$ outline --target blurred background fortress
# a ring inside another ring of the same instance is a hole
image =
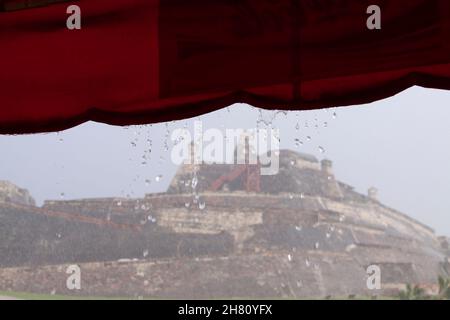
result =
[[[450,271],[448,238],[437,236],[431,228],[379,202],[376,188],[371,188],[366,195],[356,193],[352,187],[336,179],[331,160],[318,161],[314,156],[283,150],[280,154],[280,173],[274,176],[260,176],[260,165],[185,165],[180,167],[167,192],[163,194],[150,194],[141,199],[113,198],[66,201],[47,201],[43,207],[37,207],[28,192],[7,182],[0,182],[0,291],[17,291],[89,296],[138,296],[160,298],[304,298],[339,297],[351,295],[394,295],[408,283],[419,284],[435,291],[438,275],[448,276]],[[66,289],[66,267],[77,263],[82,269],[82,290],[75,292]],[[372,292],[366,287],[367,268],[372,265],[380,266],[382,273],[382,290]]]

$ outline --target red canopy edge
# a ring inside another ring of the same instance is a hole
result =
[[[57,3],[45,7],[0,13],[0,134],[16,134],[60,131],[88,121],[96,121],[116,125],[142,124],[182,119],[199,115],[239,102],[269,109],[300,110],[361,104],[389,97],[414,85],[450,90],[449,0],[378,0],[382,13],[382,30],[368,30],[366,26],[366,8],[375,1],[355,0],[324,1],[310,0],[249,0],[245,1],[217,0],[213,1],[195,0],[82,0],[75,2],[82,8],[82,30],[70,31],[66,29],[66,3]]]

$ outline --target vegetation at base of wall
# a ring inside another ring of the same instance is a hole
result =
[[[401,300],[450,300],[450,278],[445,278],[441,276],[438,278],[439,290],[438,295],[430,295],[426,294],[425,290],[417,285],[413,286],[410,284],[407,285],[405,290],[399,293],[398,298]]]
[[[439,277],[438,281],[439,283],[439,293],[438,297],[441,299],[448,300],[450,300],[450,278],[447,278]]]

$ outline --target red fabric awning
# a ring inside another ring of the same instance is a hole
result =
[[[218,109],[236,102],[244,102],[268,109],[309,109],[365,103],[390,96],[413,85],[450,90],[450,0],[165,0],[82,0],[68,3],[56,3],[43,7],[0,12],[0,134],[29,133],[62,130],[90,120],[119,125],[140,124],[185,118]],[[70,31],[66,29],[66,7],[74,2],[82,9],[82,30]],[[367,30],[367,6],[378,4],[382,10],[382,30]],[[5,10],[8,0],[2,0]]]

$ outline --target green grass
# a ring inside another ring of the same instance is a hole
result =
[[[132,298],[126,297],[128,298],[116,297],[94,297],[72,296],[57,295],[45,294],[27,293],[23,292],[4,292],[0,291],[0,296],[9,297],[24,300],[132,300]]]
[[[0,296],[4,296],[24,300],[85,300],[136,300],[136,298],[124,297],[94,297],[72,296],[57,295],[45,294],[40,294],[20,292],[4,292],[0,291]],[[347,297],[332,297],[328,300],[343,300],[341,301],[350,300],[362,300],[372,300],[372,297],[359,296],[354,297],[356,298],[350,299]],[[305,299],[286,299],[278,298],[272,299],[266,298],[262,299],[246,298],[236,298],[232,299],[243,300],[305,300],[323,300],[319,298]],[[393,297],[378,297],[378,300],[399,300]],[[144,298],[144,300],[160,300],[162,299],[148,298]],[[231,300],[229,299],[222,299],[225,300]],[[217,299],[211,299],[214,300],[219,300]]]

